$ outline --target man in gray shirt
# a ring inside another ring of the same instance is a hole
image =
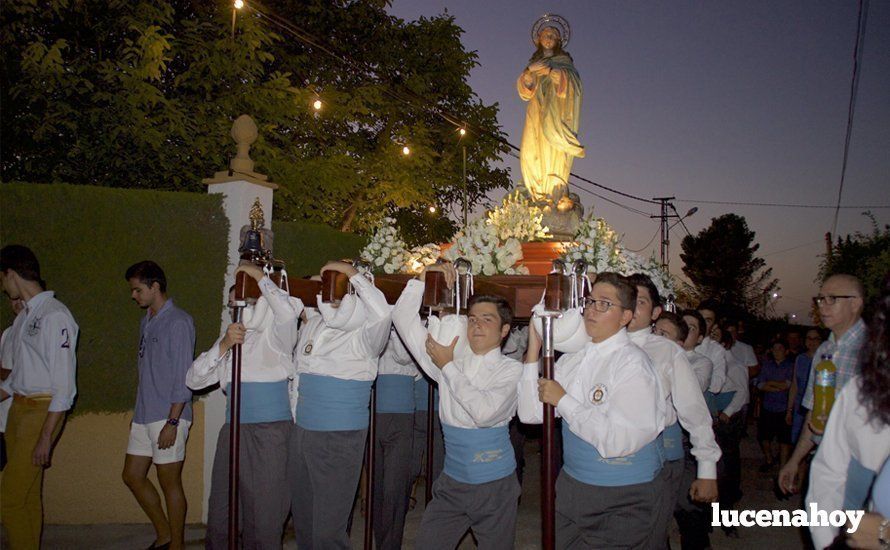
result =
[[[140,308],[148,310],[141,322],[138,356],[138,371],[139,379],[136,403],[122,478],[156,529],[156,538],[150,549],[182,549],[184,542],[183,535],[186,505],[181,476],[189,427],[192,419],[191,390],[186,386],[185,377],[194,357],[195,333],[193,320],[186,312],[176,307],[166,293],[166,277],[161,267],[151,261],[142,261],[128,268],[125,277],[129,284],[132,298]],[[163,510],[158,492],[146,476],[153,462],[156,467],[157,475],[166,503],[167,515]]]

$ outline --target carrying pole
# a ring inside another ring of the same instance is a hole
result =
[[[239,546],[239,469],[240,447],[240,424],[242,348],[242,344],[235,344],[232,348],[232,362],[231,381],[229,389],[230,409],[230,441],[229,458],[228,545],[229,550],[237,550]],[[245,280],[247,274],[239,271],[236,275],[235,299],[232,315],[232,323],[241,323],[243,309],[246,305],[245,298]]]
[[[435,423],[434,418],[435,409],[434,407],[435,389],[431,382],[428,386],[428,412],[427,423],[426,446],[425,477],[426,477],[425,490],[425,504],[428,505],[432,499],[433,467],[434,437],[433,431]]]
[[[376,381],[371,389],[369,410],[370,414],[368,435],[365,460],[366,467],[365,486],[365,505],[364,550],[373,550],[374,497],[375,455],[376,425]]]
[[[544,550],[553,550],[555,546],[555,420],[554,406],[544,403],[542,455],[541,494],[542,546]],[[552,330],[553,318],[559,314],[547,314],[542,315],[542,374],[545,379],[553,380],[554,372],[553,330]]]

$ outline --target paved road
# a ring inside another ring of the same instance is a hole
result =
[[[132,525],[48,526],[44,538],[44,547],[51,549],[75,549],[84,548],[108,550],[129,550],[146,547],[153,541],[153,531],[148,524]],[[746,509],[794,509],[801,506],[799,499],[777,501],[772,491],[772,474],[759,474],[760,454],[753,437],[747,437],[742,443],[744,497],[739,507]],[[516,549],[521,550],[540,548],[538,441],[531,440],[526,443],[527,468],[518,522]],[[712,547],[719,550],[754,549],[788,549],[805,548],[798,529],[790,527],[752,528],[739,528],[739,538],[728,538],[717,528],[711,537]],[[417,491],[421,498],[421,503],[408,514],[404,547],[411,549],[422,512],[422,487]],[[188,548],[202,548],[204,532],[202,525],[188,527],[187,534]],[[357,511],[353,537],[353,548],[361,548],[363,520]],[[292,533],[288,533],[284,546],[287,550],[296,548]],[[475,544],[468,535],[460,548],[474,548]],[[680,548],[675,528],[672,537],[672,548]],[[753,435],[753,427],[748,431]]]

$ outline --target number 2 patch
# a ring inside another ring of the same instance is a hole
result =
[[[63,328],[61,331],[61,335],[63,339],[61,346],[62,349],[69,349],[70,347],[70,336],[67,328]]]

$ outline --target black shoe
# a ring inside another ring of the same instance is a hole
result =
[[[169,550],[171,542],[167,542],[167,543],[159,545],[152,543],[152,545],[146,550]]]

